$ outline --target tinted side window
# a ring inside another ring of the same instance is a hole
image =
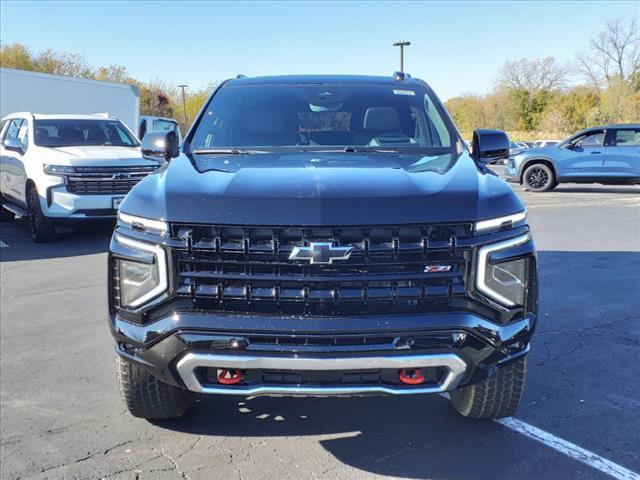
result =
[[[582,147],[597,147],[603,145],[604,137],[605,135],[603,131],[593,132],[583,137],[579,142]]]
[[[622,130],[615,130],[615,146],[640,146],[640,129],[626,129]]]

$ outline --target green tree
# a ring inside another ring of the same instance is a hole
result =
[[[37,70],[37,65],[31,51],[24,45],[17,43],[6,45],[0,45],[0,66],[8,68],[12,68],[31,71]]]
[[[35,59],[38,72],[63,75],[80,78],[93,78],[93,71],[83,55],[75,53],[58,52],[51,49],[46,49],[38,54]]]
[[[110,65],[105,67],[99,67],[93,75],[94,79],[102,81],[106,81],[120,83],[129,83],[133,84],[138,83],[129,76],[128,72],[126,67],[121,65]]]
[[[592,110],[589,117],[590,123],[628,123],[637,122],[640,118],[640,91],[636,90],[632,83],[619,79],[612,81],[610,86],[606,90],[602,92],[598,106]]]
[[[152,84],[139,84],[140,94],[140,113],[143,115],[149,115],[173,118],[175,109],[170,94],[165,91],[160,85],[152,83]]]

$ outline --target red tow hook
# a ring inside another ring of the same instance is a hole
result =
[[[230,370],[226,369],[223,369],[218,372],[217,379],[220,384],[227,385],[231,385],[239,383],[244,380],[244,373],[240,370],[234,369]]]
[[[423,383],[425,379],[424,375],[423,375],[418,367],[413,369],[400,369],[398,376],[399,380],[403,383],[411,385],[415,385]]]

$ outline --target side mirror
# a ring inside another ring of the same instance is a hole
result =
[[[175,131],[157,131],[147,133],[142,140],[141,148],[143,158],[158,161],[167,161],[178,156],[179,154],[179,143],[177,135]]]
[[[16,138],[6,138],[4,141],[3,145],[5,149],[17,152],[21,154],[24,154],[25,150],[23,145],[21,141]]]
[[[478,129],[474,131],[473,135],[472,150],[472,157],[481,162],[486,163],[497,160],[509,158],[510,150],[510,142],[506,133],[499,130]]]

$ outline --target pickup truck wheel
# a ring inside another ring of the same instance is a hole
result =
[[[494,419],[512,416],[519,405],[523,395],[526,379],[528,358],[526,357],[499,368],[495,375],[486,379],[481,382],[450,393],[451,401],[454,409],[464,417],[479,419]]]
[[[125,403],[129,411],[133,416],[148,419],[171,419],[183,416],[193,403],[193,393],[173,386],[163,382],[141,367],[117,356],[117,367],[120,389]]]
[[[34,186],[28,192],[29,223],[32,240],[39,243],[55,241],[56,237],[55,226],[52,221],[43,214],[40,204],[38,192]]]
[[[541,163],[536,163],[527,167],[523,175],[523,182],[525,190],[539,192],[549,191],[557,185],[553,170],[548,165]]]

